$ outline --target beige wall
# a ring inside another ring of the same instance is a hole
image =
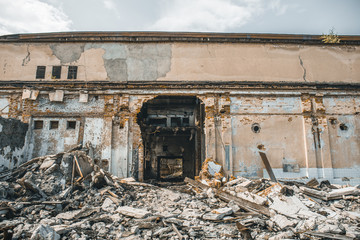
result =
[[[51,44],[37,43],[0,43],[0,64],[3,68],[0,72],[0,81],[19,80],[30,81],[35,79],[36,66],[43,65],[47,66],[47,70],[45,80],[51,80],[51,67],[55,65],[63,65],[61,81],[67,79],[67,65],[79,65],[78,80],[91,81],[168,81],[231,81],[300,82],[360,83],[360,48],[355,46],[280,44],[230,43],[105,43],[101,44],[83,43],[55,43]]]

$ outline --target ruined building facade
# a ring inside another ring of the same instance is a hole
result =
[[[199,173],[201,165],[206,158],[212,158],[219,162],[227,175],[254,177],[268,176],[258,151],[265,152],[277,178],[315,177],[336,182],[348,180],[352,183],[360,181],[360,36],[342,36],[340,44],[323,44],[319,36],[288,35],[230,34],[97,32],[93,33],[64,33],[8,35],[0,37],[0,165],[10,168],[35,157],[67,150],[81,143],[89,149],[89,153],[107,169],[119,177],[135,176],[139,179],[165,179],[176,174],[180,177],[193,177]]]

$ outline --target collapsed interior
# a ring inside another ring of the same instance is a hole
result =
[[[203,128],[204,108],[199,99],[193,96],[160,96],[145,103],[138,115],[138,123],[141,129],[144,146],[144,179],[154,179],[168,181],[182,180],[186,177],[193,177],[198,174],[204,154],[203,153],[203,144],[204,140]]]

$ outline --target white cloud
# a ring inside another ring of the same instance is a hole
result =
[[[162,16],[151,26],[149,30],[171,31],[216,31],[214,32],[230,31],[240,28],[254,18],[261,15],[266,9],[276,9],[282,14],[286,11],[286,7],[283,6],[279,0],[174,0],[172,1],[164,0],[163,5],[165,6]]]
[[[42,2],[38,0],[13,0],[9,1],[5,0],[0,0],[0,35],[7,34],[17,33],[36,32],[46,32],[69,31],[72,23],[64,12],[60,9],[58,9],[48,3]]]
[[[283,15],[287,10],[289,6],[285,4],[281,3],[281,0],[272,0],[269,5],[271,9],[275,11],[276,13],[276,15]]]
[[[106,8],[110,10],[112,10],[116,9],[115,2],[114,4],[113,0],[104,0],[105,9]]]

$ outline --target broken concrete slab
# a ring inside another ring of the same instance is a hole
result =
[[[57,234],[53,228],[47,225],[43,225],[41,224],[36,228],[31,236],[30,240],[47,240],[49,239],[58,240],[60,239],[60,235],[58,233]]]
[[[230,215],[234,212],[233,211],[231,208],[221,208],[213,210],[211,212],[207,213],[202,216],[202,219],[207,220],[220,220],[224,218],[225,216]]]
[[[140,209],[127,206],[121,206],[123,207],[118,207],[116,210],[116,212],[121,214],[124,215],[136,218],[141,218],[141,219],[146,217],[150,215],[151,214],[150,212],[143,209]]]

